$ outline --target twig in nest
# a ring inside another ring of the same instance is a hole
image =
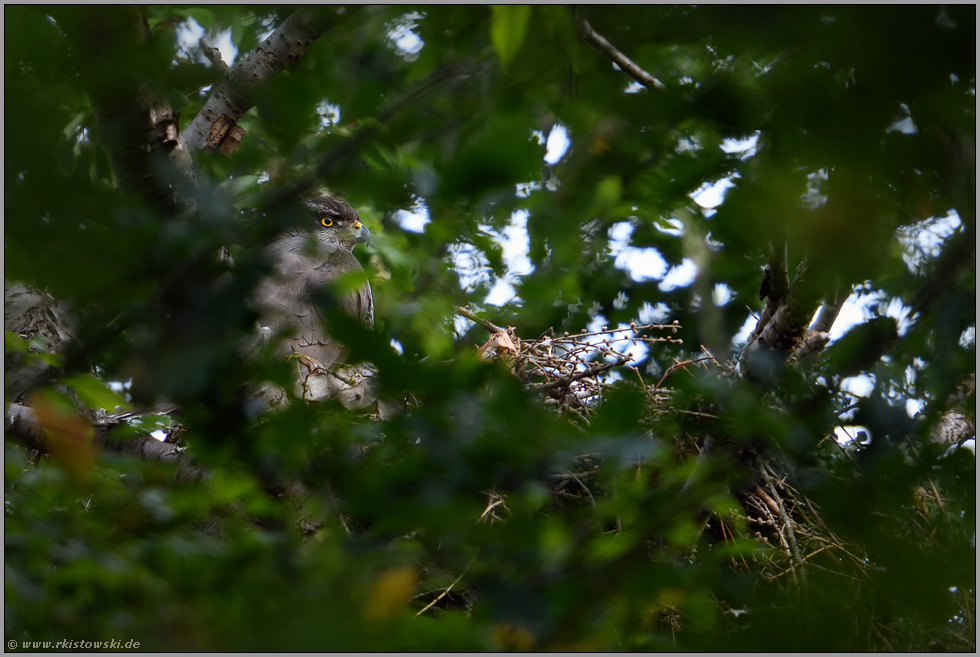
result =
[[[579,481],[580,478],[587,478],[595,476],[598,472],[598,470],[591,470],[589,471],[575,473],[571,472],[561,473],[554,473],[546,475],[551,479],[560,480],[572,480]]]
[[[790,556],[795,559],[795,564],[793,564],[793,569],[794,581],[796,578],[796,573],[795,566],[799,565],[800,581],[805,589],[807,582],[806,574],[802,557],[796,540],[794,527],[784,504],[776,489],[775,484],[767,468],[767,464],[760,459],[761,468],[760,469],[771,494],[778,507],[780,519],[783,525],[787,540],[789,544]]]
[[[678,362],[669,367],[660,380],[654,387],[654,391],[658,390],[666,378],[671,374],[678,369],[685,368],[689,365],[699,363],[710,359],[708,358],[701,358]]]
[[[624,71],[643,85],[649,88],[666,89],[665,85],[638,66],[603,37],[596,32],[584,18],[579,24],[579,30],[582,38],[591,44],[608,57]]]
[[[508,509],[505,502],[504,498],[500,495],[492,491],[486,491],[489,497],[489,502],[487,506],[480,516],[481,521],[489,516],[491,523],[495,520],[500,520],[494,509],[501,507],[506,510]]]
[[[598,374],[614,367],[620,366],[628,362],[628,358],[621,357],[619,360],[611,363],[605,363],[597,367],[588,369],[565,378],[556,380],[545,384],[532,384],[528,386],[531,389],[546,391]]]
[[[420,615],[436,604],[451,591],[454,586],[459,583],[459,582],[468,570],[469,564],[460,575],[433,600],[422,609],[416,613],[416,617]]]
[[[836,546],[832,544],[827,544],[805,556],[801,559],[801,563],[807,562],[812,557],[828,549],[835,548]],[[771,577],[770,581],[777,579],[793,571],[795,567],[791,566],[791,567]]]

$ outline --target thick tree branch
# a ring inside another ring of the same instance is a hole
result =
[[[173,444],[161,441],[149,435],[131,439],[121,440],[113,438],[111,430],[122,423],[122,422],[92,425],[94,443],[104,450],[132,455],[142,459],[175,463],[178,467],[178,477],[182,479],[200,479],[207,474],[205,469],[195,464],[183,449]],[[13,402],[7,407],[5,415],[5,434],[16,442],[28,448],[48,453],[48,439],[45,434],[45,430],[34,409],[29,406]]]
[[[319,37],[328,26],[331,15],[324,8],[303,8],[290,15],[269,37],[238,64],[230,69],[223,80],[217,84],[205,105],[184,132],[183,136],[191,152],[208,148],[217,148],[231,128],[254,104],[258,89],[279,71],[296,63],[315,39]],[[219,125],[218,134],[214,134],[213,126],[225,117],[226,126]]]
[[[666,87],[663,83],[638,66],[593,29],[586,19],[582,19],[579,24],[579,29],[581,37],[608,57],[621,69],[640,83],[648,88],[665,89]]]
[[[792,284],[788,280],[785,251],[774,249],[770,253],[771,264],[767,266],[760,296],[766,298],[766,305],[738,360],[740,373],[773,385],[778,377],[778,371],[789,358],[791,362],[807,357],[812,357],[823,349],[829,339],[826,332],[835,319],[839,306],[824,304],[812,329],[808,331],[818,299],[808,287],[806,279],[807,259],[801,261]],[[817,329],[824,326],[828,329]]]

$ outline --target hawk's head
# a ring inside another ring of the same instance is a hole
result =
[[[361,222],[358,214],[345,200],[328,196],[323,196],[305,201],[306,207],[314,213],[314,222],[313,233],[320,239],[333,243],[340,244],[351,250],[355,244],[370,242],[370,231]]]

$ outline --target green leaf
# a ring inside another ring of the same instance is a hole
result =
[[[521,48],[526,38],[531,12],[530,5],[491,5],[492,18],[491,23],[491,38],[495,49],[502,66],[506,67],[513,59]]]
[[[197,7],[187,8],[178,12],[193,19],[206,30],[211,28],[214,23],[214,14],[208,9]]]
[[[63,383],[71,387],[86,406],[93,409],[103,409],[110,411],[120,407],[129,408],[128,402],[120,395],[110,389],[108,385],[91,375],[87,374],[81,374],[61,379]]]
[[[10,331],[6,331],[4,334],[4,349],[6,352],[25,353],[28,351],[28,343],[26,339]]]

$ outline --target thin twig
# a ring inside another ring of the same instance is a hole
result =
[[[621,69],[643,85],[649,88],[666,89],[665,85],[638,66],[591,27],[587,20],[583,19],[579,24],[579,30],[582,38],[591,44],[608,57]]]
[[[562,473],[552,473],[547,475],[549,479],[562,480],[572,480],[579,481],[580,476],[581,477],[587,478],[595,476],[598,472],[598,470],[592,470],[588,471],[575,473],[570,472]]]
[[[678,369],[684,368],[689,365],[702,362],[708,358],[700,358],[679,362],[674,362],[676,363],[667,369],[667,370],[658,382],[654,387],[654,391],[657,391],[666,378],[671,374]]]
[[[603,365],[580,372],[571,376],[544,384],[531,385],[527,387],[531,389],[546,391],[598,374],[614,367],[621,366],[628,362],[631,359],[624,357],[620,357],[620,359],[611,363],[604,363]]]
[[[930,486],[933,493],[936,501],[944,517],[948,522],[949,516],[941,497],[938,492],[934,481],[930,476],[929,480]]]
[[[416,614],[417,617],[439,602],[442,598],[446,596],[450,591],[462,578],[468,570],[469,564],[464,570],[449,586],[444,589],[440,595],[433,600]]]
[[[795,531],[787,510],[781,498],[776,489],[775,484],[768,470],[767,464],[760,459],[761,468],[761,472],[778,507],[780,518],[785,528],[787,539],[789,542],[790,554],[791,558],[795,558],[796,562],[800,567],[800,580],[806,593],[806,588],[807,580],[802,558],[795,536]],[[795,578],[795,568],[794,570],[794,580]]]
[[[806,562],[812,557],[826,550],[837,547],[832,544],[828,544],[816,550],[805,556],[801,559],[801,563]],[[793,566],[776,575],[772,577],[770,581],[777,579],[789,573],[793,570]]]

